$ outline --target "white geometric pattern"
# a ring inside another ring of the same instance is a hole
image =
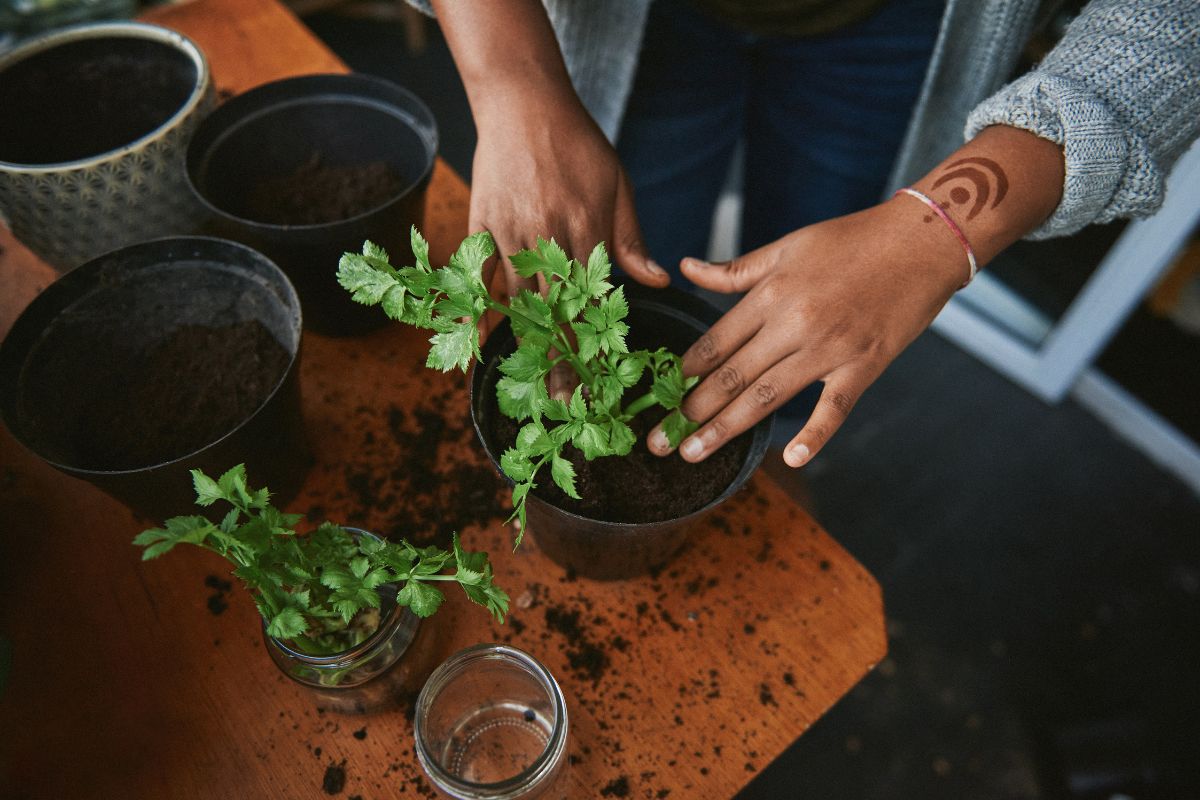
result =
[[[66,271],[114,248],[158,237],[196,233],[204,222],[205,214],[184,180],[186,149],[195,128],[213,106],[215,93],[210,81],[207,93],[193,110],[171,128],[130,152],[67,169],[19,166],[15,169],[0,165],[0,216],[6,217],[15,236],[47,262]]]

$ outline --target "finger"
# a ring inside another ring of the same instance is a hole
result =
[[[613,255],[617,265],[639,283],[656,287],[664,287],[670,283],[670,278],[666,271],[650,257],[646,249],[637,217],[632,188],[627,177],[623,173],[617,191],[613,225],[612,244]]]
[[[728,261],[715,263],[692,257],[684,258],[681,262],[681,268],[686,278],[702,288],[722,293],[746,292],[759,282],[762,277],[772,270],[778,257],[776,249],[761,248]]]
[[[680,456],[686,461],[694,463],[702,461],[730,440],[753,426],[778,408],[813,379],[802,371],[805,355],[793,353],[768,369],[718,413],[682,442],[679,448]]]
[[[712,418],[724,408],[748,391],[763,393],[774,391],[778,388],[768,384],[760,384],[759,380],[777,363],[797,353],[796,347],[780,336],[768,334],[762,328],[686,395],[681,410],[688,419],[702,423]],[[763,400],[767,403],[773,402],[775,398],[764,396]]]
[[[718,368],[756,334],[763,327],[767,314],[760,308],[757,297],[747,296],[726,313],[685,352],[682,358],[682,367],[685,376],[706,375]]]
[[[548,379],[548,388],[550,396],[554,399],[569,402],[574,391],[579,382],[579,378],[567,364],[561,363],[551,369]]]
[[[809,462],[832,437],[845,421],[859,398],[872,381],[831,376],[828,380],[812,413],[803,427],[784,449],[784,461],[789,467],[798,468]]]

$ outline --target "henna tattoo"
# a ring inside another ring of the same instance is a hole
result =
[[[953,205],[966,205],[973,200],[967,214],[966,219],[971,221],[991,200],[990,207],[995,208],[1006,196],[1009,186],[1007,175],[997,162],[984,157],[968,157],[953,162],[946,167],[942,175],[934,183],[931,189],[935,190],[952,181],[967,181],[973,187],[973,191],[962,185],[952,186],[949,192],[949,202],[939,200],[938,205],[947,210]],[[933,216],[925,216],[925,222],[932,222]]]

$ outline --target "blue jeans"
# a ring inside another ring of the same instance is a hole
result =
[[[827,35],[799,38],[757,36],[729,28],[693,8],[687,0],[657,0],[651,6],[636,78],[616,147],[634,186],[639,217],[650,254],[684,286],[677,267],[682,256],[705,256],[713,212],[739,141],[745,145],[741,253],[760,247],[800,227],[865,208],[879,200],[920,89],[943,10],[944,0],[891,0],[870,18]]]
[[[691,288],[678,269],[683,256],[706,256],[713,213],[739,143],[743,145],[743,202],[740,253],[756,249],[806,225],[866,208],[879,201],[921,87],[944,7],[944,0],[891,0],[871,17],[827,35],[797,38],[759,36],[732,29],[698,11],[686,0],[656,0],[651,6],[635,81],[616,147],[633,184],[637,209],[647,249],[681,288]],[[781,447],[797,432],[819,398],[820,385],[813,385],[779,408],[773,443]]]

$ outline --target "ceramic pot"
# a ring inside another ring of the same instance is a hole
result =
[[[686,514],[653,522],[616,522],[577,514],[556,506],[531,493],[526,501],[528,533],[552,560],[579,575],[599,579],[618,579],[647,572],[666,563],[684,544],[691,529],[744,485],[760,464],[770,442],[773,414],[742,435],[749,438],[748,447],[734,479],[706,502]],[[630,349],[654,349],[663,345],[682,355],[719,317],[721,312],[699,298],[676,289],[649,289],[630,283],[623,284],[630,307]],[[497,423],[500,414],[496,402],[495,387],[500,377],[499,361],[517,347],[506,320],[488,337],[471,377],[471,413],[475,430],[493,464],[499,469],[499,458],[505,446],[497,438]]]
[[[206,58],[192,42],[176,32],[148,24],[123,22],[86,24],[44,35],[0,57],[0,105],[5,121],[0,127],[0,212],[17,238],[50,264],[63,271],[116,248],[153,238],[197,232],[205,213],[189,191],[183,174],[187,143],[198,122],[212,106],[214,93]]]
[[[278,263],[296,285],[303,306],[306,325],[321,334],[354,334],[378,328],[387,322],[386,317],[353,301],[336,281],[337,264],[344,251],[358,251],[367,238],[385,248],[397,263],[411,261],[410,228],[423,223],[424,197],[436,157],[438,137],[433,115],[417,96],[387,81],[359,74],[328,74],[297,77],[266,84],[226,102],[203,122],[188,148],[188,180],[197,197],[212,213],[211,233],[250,245]]]
[[[266,258],[241,244],[202,237],[182,237],[141,243],[109,253],[66,274],[41,293],[20,316],[0,346],[0,415],[15,438],[36,455],[67,474],[89,481],[151,520],[162,520],[194,502],[189,471],[195,467],[216,475],[238,462],[264,481],[280,504],[297,491],[309,464],[300,411],[298,371],[301,324],[299,301],[285,275]]]

